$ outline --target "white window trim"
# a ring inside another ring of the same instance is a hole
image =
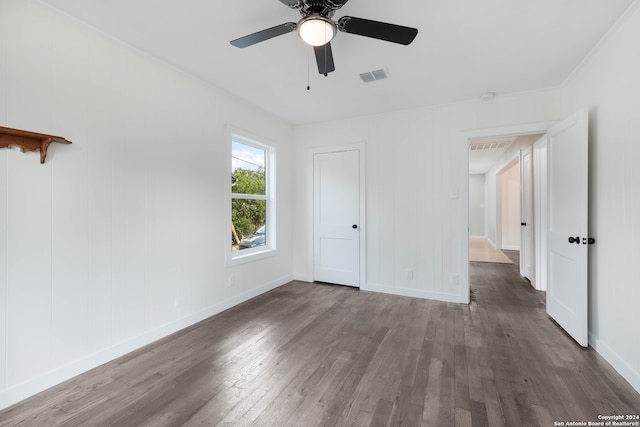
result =
[[[251,262],[273,256],[278,254],[277,246],[276,213],[276,148],[263,138],[253,136],[246,132],[227,125],[227,172],[226,176],[230,177],[225,182],[226,191],[225,210],[225,237],[230,234],[232,223],[231,209],[232,193],[230,182],[232,171],[231,157],[232,153],[232,142],[234,141],[265,150],[266,154],[266,211],[267,221],[266,225],[267,245],[238,251],[232,251],[228,240],[224,239],[225,266],[232,266]],[[263,196],[243,195],[238,198],[264,200]]]

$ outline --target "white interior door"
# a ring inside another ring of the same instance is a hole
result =
[[[502,194],[500,199],[501,219],[501,240],[499,249],[513,250],[520,251],[522,246],[521,237],[521,193],[520,174],[519,155],[516,155],[515,159],[505,168],[500,173],[500,177],[502,182],[501,187]]]
[[[530,146],[521,151],[520,173],[521,181],[521,241],[520,264],[520,274],[529,279],[531,283],[535,286],[535,280],[534,241],[533,184],[533,162],[532,147]]]
[[[314,154],[314,280],[318,281],[360,287],[360,235],[361,231],[360,216],[360,150],[349,150],[336,152]]]
[[[548,261],[547,265],[548,271],[547,312],[561,326],[582,346],[588,346],[588,291],[587,287],[588,247],[588,113],[585,108],[550,129],[547,134],[548,140]]]

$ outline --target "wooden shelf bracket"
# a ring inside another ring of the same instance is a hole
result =
[[[20,149],[22,153],[40,151],[40,163],[44,164],[46,158],[49,145],[54,142],[66,144],[71,144],[71,142],[62,137],[37,133],[21,130],[3,127],[0,126],[0,148],[11,148],[16,147]]]

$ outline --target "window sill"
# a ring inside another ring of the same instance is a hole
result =
[[[264,248],[257,250],[248,250],[248,253],[243,253],[238,255],[229,255],[225,266],[232,266],[239,265],[263,259],[277,255],[278,253],[277,249],[273,248]],[[238,253],[236,252],[232,252],[232,254]]]

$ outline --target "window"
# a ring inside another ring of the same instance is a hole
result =
[[[275,224],[273,204],[273,148],[233,133],[231,133],[231,178],[229,183],[231,187],[230,196],[230,237],[229,260],[233,263],[256,258],[259,255],[264,255],[275,250]]]

